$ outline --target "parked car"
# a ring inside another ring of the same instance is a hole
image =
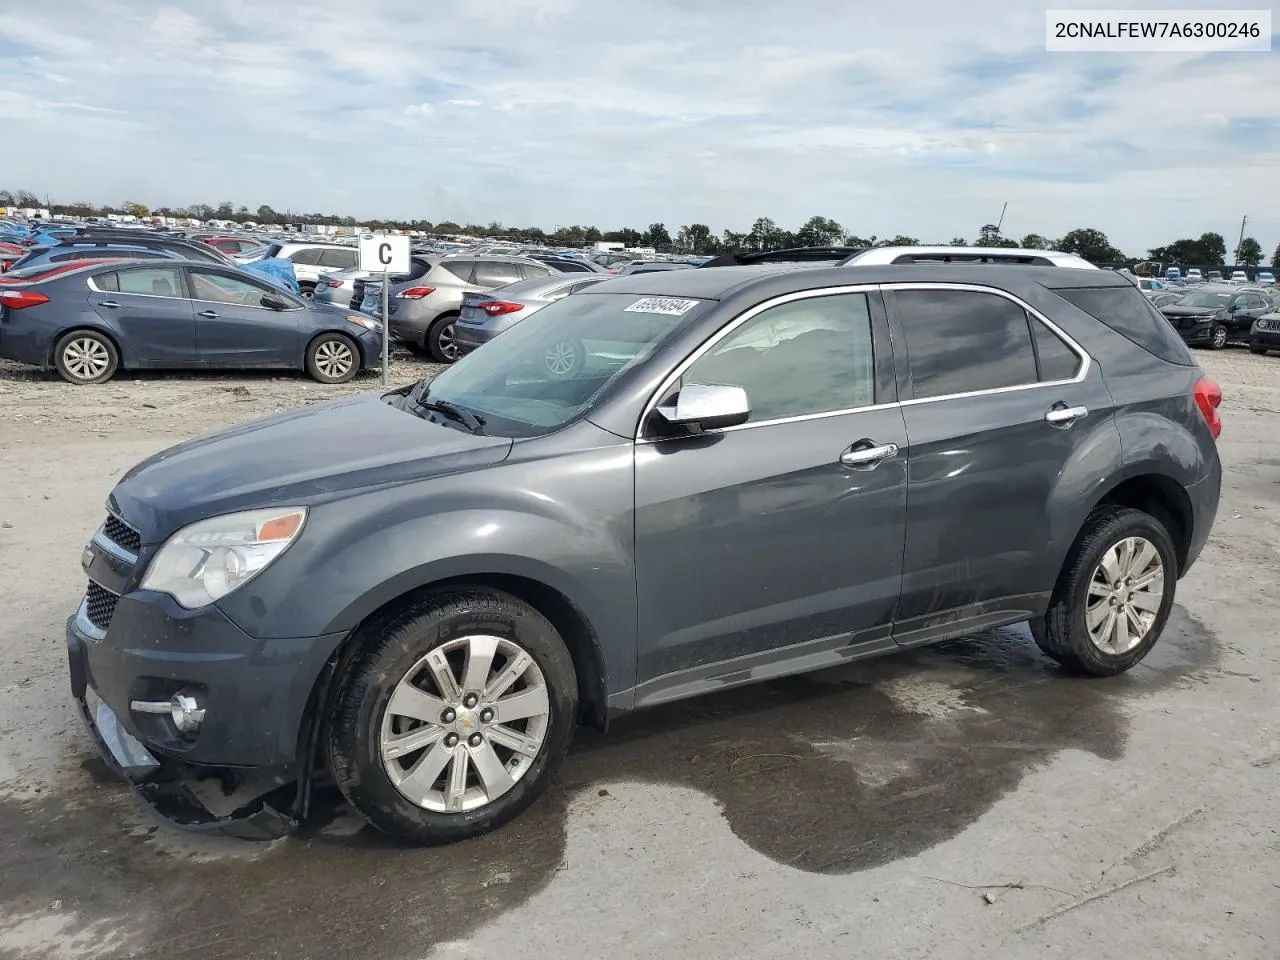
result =
[[[556,301],[433,379],[386,393],[313,405],[187,442],[134,466],[108,496],[108,515],[81,558],[90,585],[66,629],[72,691],[103,755],[161,812],[178,801],[183,825],[269,838],[294,829],[321,766],[365,819],[402,842],[441,843],[478,835],[516,817],[547,787],[579,721],[599,726],[627,711],[1027,621],[1045,654],[1076,672],[1104,677],[1130,670],[1158,643],[1181,579],[1200,555],[1218,508],[1221,392],[1130,282],[1102,269],[926,263],[909,266],[764,266],[676,271],[608,280]],[[184,786],[193,775],[220,776],[227,787],[296,785],[275,805],[243,788],[238,811],[201,815]],[[544,377],[547,351],[568,342],[584,355],[569,378]]]
[[[549,276],[553,271],[544,264],[524,258],[488,254],[451,256],[438,259],[430,271],[417,279],[392,283],[390,289],[389,318],[391,335],[415,351],[425,352],[437,363],[452,363],[458,356],[455,340],[455,327],[465,293],[487,291],[525,278]],[[360,310],[372,313],[379,309],[382,282],[369,279],[363,282]]]
[[[354,268],[328,274],[318,282],[313,295],[316,301],[345,307],[350,306],[359,307],[363,301],[363,282],[371,277],[380,277],[380,275]],[[413,254],[411,258],[411,269],[407,275],[392,275],[397,282],[420,279],[439,258]],[[370,311],[380,315],[380,308]]]
[[[1249,282],[1249,280],[1247,272],[1243,270],[1236,270],[1231,273],[1230,282],[1243,284]]]
[[[609,279],[606,275],[556,274],[550,276],[518,281],[485,293],[464,293],[459,319],[455,327],[455,345],[460,358],[520,322],[527,319],[547,305],[573,293]],[[565,350],[548,354],[545,376],[562,377],[572,373],[572,354]]]
[[[614,268],[610,268],[607,272],[611,275],[621,276],[679,270],[693,268],[693,264],[664,261],[634,261]]]
[[[1223,276],[1221,272],[1216,270],[1210,270],[1205,276],[1206,282],[1213,283],[1221,283],[1223,280]]]
[[[343,383],[381,359],[381,325],[373,319],[328,307],[314,306],[236,268],[193,261],[82,261],[13,270],[0,278],[0,357],[46,368],[53,367],[68,383],[89,384],[107,381],[120,369],[197,369],[273,367],[302,369],[321,383]]]
[[[259,239],[233,236],[213,236],[206,238],[201,238],[203,242],[225,254],[232,256],[239,256],[256,253],[265,248],[266,244]]]
[[[1200,283],[1203,279],[1202,271],[1198,268],[1189,268],[1186,273],[1186,283]]]
[[[1273,350],[1280,350],[1280,305],[1273,304],[1272,309],[1258,318],[1251,328],[1248,344],[1251,354],[1264,355]]]
[[[1159,309],[1186,343],[1221,349],[1231,342],[1249,342],[1255,320],[1272,309],[1270,302],[1259,293],[1239,290],[1231,285],[1203,285],[1175,302]]]
[[[1274,285],[1276,282],[1275,277],[1273,272],[1269,270],[1259,270],[1257,274],[1256,281],[1258,284],[1267,285]]]
[[[589,260],[555,255],[531,253],[526,253],[521,256],[543,263],[561,273],[593,273],[602,275],[606,273],[604,268]]]
[[[1182,292],[1163,291],[1150,294],[1148,297],[1153,306],[1158,308],[1170,304],[1175,303],[1186,294]]]
[[[239,259],[245,263],[258,259],[280,258],[291,261],[304,298],[312,296],[321,278],[332,273],[357,268],[359,259],[358,249],[352,246],[304,241],[290,241],[265,245],[262,250],[240,255]]]

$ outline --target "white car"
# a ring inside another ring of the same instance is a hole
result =
[[[1202,271],[1197,268],[1192,268],[1187,271],[1186,278],[1186,282],[1191,283],[1198,283],[1203,280]]]
[[[1257,275],[1256,280],[1258,284],[1274,285],[1276,282],[1273,272],[1268,270],[1260,270]]]
[[[1247,283],[1248,279],[1247,272],[1243,270],[1236,270],[1231,273],[1230,282],[1235,283]]]
[[[271,243],[248,259],[282,258],[290,260],[293,264],[296,277],[304,296],[312,296],[321,278],[336,271],[354,269],[358,264],[359,254],[356,246],[333,243],[322,243],[292,240]]]

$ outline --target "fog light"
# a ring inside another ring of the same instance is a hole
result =
[[[180,693],[172,697],[170,703],[170,716],[176,728],[181,732],[188,733],[198,731],[202,725],[205,717],[205,709],[199,705],[195,697]]]

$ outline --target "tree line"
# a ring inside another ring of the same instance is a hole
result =
[[[468,236],[571,247],[579,247],[602,241],[620,243],[628,247],[649,247],[664,253],[710,255],[731,251],[762,251],[798,246],[832,246],[871,247],[921,244],[921,239],[900,234],[892,237],[862,236],[833,219],[815,215],[794,231],[782,227],[769,217],[758,218],[747,232],[715,231],[707,224],[695,223],[680,226],[673,235],[663,222],[652,223],[642,230],[632,227],[604,231],[595,226],[574,224],[547,231],[537,226],[513,227],[494,221],[484,225],[420,220],[363,220],[333,214],[279,211],[264,203],[254,210],[227,200],[215,205],[201,203],[185,207],[156,207],[130,200],[114,208],[85,201],[59,203],[42,202],[30,191],[0,189],[0,206],[48,208],[52,215],[82,217],[121,214],[276,224],[366,226],[375,229],[408,229],[437,235]],[[1056,239],[1030,232],[1019,239],[1004,236],[996,224],[985,224],[972,239],[955,235],[948,241],[925,239],[926,244],[939,245],[1058,250],[1076,254],[1096,264],[1136,263],[1140,258],[1129,257],[1110,243],[1105,233],[1095,228],[1077,228]],[[1226,242],[1220,233],[1206,232],[1198,238],[1184,238],[1148,250],[1146,259],[1173,265],[1210,267],[1227,265]],[[1244,237],[1233,257],[1234,265],[1257,266],[1263,262],[1264,250],[1254,237]],[[1280,269],[1280,244],[1271,258],[1271,265]]]

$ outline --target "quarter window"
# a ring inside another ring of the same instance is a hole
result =
[[[472,282],[473,269],[478,265],[473,261],[446,261],[439,264],[447,271],[465,282]]]
[[[859,293],[802,299],[772,307],[742,324],[693,363],[684,374],[682,383],[739,385],[746,391],[751,410],[748,423],[855,408],[874,404],[874,358],[867,295]]]
[[[1045,382],[1068,380],[1075,376],[1082,362],[1078,354],[1042,322],[1031,316],[1030,321],[1035,347],[1040,381]]]
[[[914,395],[918,399],[1032,384],[1038,381],[1036,357],[1024,309],[1004,297],[980,292],[939,289],[898,291],[894,294],[909,358]]]

